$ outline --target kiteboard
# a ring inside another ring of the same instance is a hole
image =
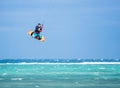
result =
[[[36,34],[35,33],[34,31],[30,30],[27,32],[28,35],[36,39],[41,41],[42,42],[46,41],[45,40],[44,36],[42,36],[44,35],[40,36]],[[36,37],[36,35],[37,35],[37,36]]]

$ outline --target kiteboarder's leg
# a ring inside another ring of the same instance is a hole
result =
[[[32,37],[37,39],[40,40],[42,39],[40,37],[38,33],[37,35],[34,31],[31,35]]]
[[[41,40],[40,36],[36,36],[35,38],[39,40]]]
[[[42,38],[40,34],[37,34],[37,36],[35,38],[39,40],[41,40],[41,38]]]

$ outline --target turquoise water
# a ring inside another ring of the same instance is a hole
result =
[[[0,66],[0,88],[120,88],[120,64],[72,64],[68,63],[60,64],[54,63],[56,64],[46,64],[48,63],[40,64],[30,64],[25,63],[19,64],[15,63],[11,64],[1,63]]]

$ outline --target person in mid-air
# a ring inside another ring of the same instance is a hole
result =
[[[36,24],[35,31],[35,33],[38,34],[41,32],[42,32],[43,24],[41,25],[39,22],[37,26]]]
[[[27,32],[28,34],[29,35],[36,39],[41,41],[42,42],[46,41],[45,40],[44,36],[42,35],[41,34],[43,27],[43,23],[42,26],[39,22],[35,27],[35,28],[34,32],[33,30],[30,30]]]
[[[38,23],[35,28],[34,34],[35,32],[34,36],[35,34],[35,38],[38,38],[36,39],[41,40],[41,37],[40,33],[42,32],[43,24],[42,25],[39,23]]]

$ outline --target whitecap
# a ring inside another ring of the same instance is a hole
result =
[[[104,67],[100,67],[99,69],[106,69]]]
[[[84,63],[80,63],[83,64],[120,64],[120,62],[82,62]]]
[[[95,78],[95,80],[99,80],[101,78]]]
[[[11,78],[11,80],[23,80],[23,78]]]
[[[79,82],[75,82],[75,84],[79,84]]]
[[[8,74],[6,73],[1,74],[4,76]]]
[[[17,73],[20,71],[16,70]]]
[[[95,75],[99,75],[99,72],[94,72]]]
[[[109,79],[105,77],[102,79],[106,80]]]
[[[34,86],[37,88],[40,86],[36,85]]]
[[[72,63],[50,63],[48,62],[44,63],[40,63],[36,62],[32,63],[20,62],[22,63],[5,63],[9,65],[9,64],[12,65],[24,65],[37,64],[50,65],[69,65],[78,64],[76,65],[83,64],[120,64],[120,62],[86,62]]]

